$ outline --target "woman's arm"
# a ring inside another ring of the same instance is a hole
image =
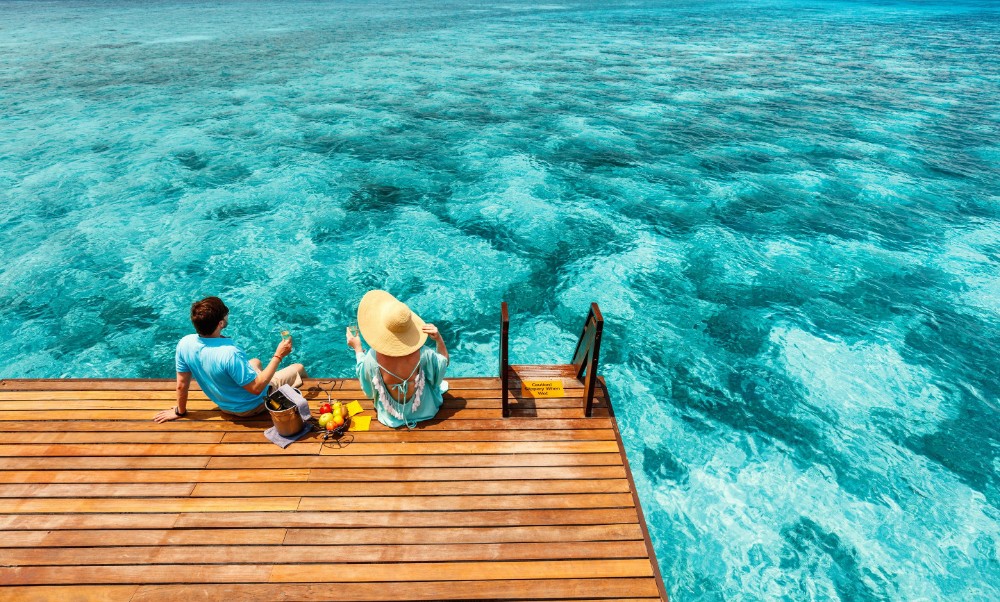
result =
[[[360,335],[352,335],[351,329],[349,326],[346,330],[346,340],[348,347],[352,348],[355,352],[357,361],[360,361],[363,354],[363,347],[362,347]]]
[[[426,333],[431,338],[436,342],[437,352],[446,358],[450,364],[450,360],[446,346],[438,329],[435,325],[428,323],[423,326],[422,331]]]
[[[352,335],[351,328],[348,328],[346,334],[347,345],[355,352],[356,360],[355,374],[359,381],[362,390],[367,397],[374,400],[375,394],[370,377],[366,372],[365,363],[365,355],[359,335]]]

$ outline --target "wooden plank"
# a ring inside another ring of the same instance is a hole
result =
[[[235,432],[262,431],[272,425],[270,419],[254,421],[230,421],[226,420],[210,421],[179,420],[160,423],[153,422],[151,417],[147,416],[142,419],[132,420],[78,420],[68,421],[61,424],[60,432],[173,432],[177,433],[198,432]],[[52,432],[52,422],[33,420],[35,421],[8,421],[0,422],[0,432]]]
[[[194,483],[148,484],[125,483],[121,484],[28,484],[20,483],[18,484],[0,484],[0,498],[29,498],[96,497],[174,497],[190,496],[195,487]]]
[[[624,477],[624,470],[619,466],[566,466],[564,467],[496,467],[474,468],[470,467],[411,469],[362,469],[356,470],[340,468],[328,469],[317,468],[312,470],[308,480],[316,482],[333,481],[414,481],[475,481],[555,479],[614,479]]]
[[[281,544],[286,536],[286,530],[281,528],[252,529],[210,529],[198,530],[136,529],[114,530],[107,529],[18,531],[14,537],[6,538],[3,545],[10,548],[17,547],[37,548],[46,547],[65,547],[69,548],[86,547],[100,548],[110,546],[190,546],[217,545],[254,545]],[[639,537],[628,538],[641,541],[641,532]]]
[[[174,527],[180,515],[176,513],[164,514],[119,514],[21,514],[0,514],[0,530],[18,531],[23,530],[30,531],[60,529],[164,529]]]
[[[650,578],[597,578],[593,579],[579,579],[454,581],[450,582],[430,581],[355,583],[339,583],[333,588],[327,584],[296,584],[288,583],[264,585],[235,584],[186,586],[182,585],[152,585],[140,587],[130,602],[156,602],[168,600],[236,600],[248,602],[270,602],[281,599],[308,602],[328,601],[331,597],[331,589],[336,589],[336,600],[377,601],[391,599],[416,600],[534,600],[558,598],[595,597],[614,600],[656,596],[655,582]]]
[[[208,468],[320,468],[401,467],[424,468],[446,467],[563,466],[621,466],[617,454],[495,454],[489,455],[471,454],[464,455],[366,456],[343,456],[323,455],[301,456],[213,457],[208,464]]]
[[[95,498],[53,498],[31,499],[9,498],[0,505],[0,514],[50,513],[57,514],[96,513],[165,513],[198,512],[204,513],[249,511],[262,512],[292,511],[298,507],[299,498],[285,497],[264,498],[119,498],[115,499]]]
[[[60,432],[173,432],[177,433],[208,432],[259,433],[272,425],[269,418],[256,421],[231,421],[227,420],[209,421],[183,420],[155,423],[148,417],[138,420],[76,420],[60,423]],[[435,420],[419,423],[412,432],[485,430],[573,430],[612,429],[612,421],[608,418],[547,419],[534,417],[527,417],[489,420]],[[33,420],[0,422],[0,432],[39,432],[52,433],[52,422]],[[373,420],[371,427],[372,431],[397,432],[407,432],[389,428]]]
[[[0,586],[0,601],[35,602],[50,602],[54,600],[78,602],[128,602],[135,595],[140,585],[87,585],[85,586],[46,586],[14,587]]]
[[[18,483],[22,484],[37,483],[188,483],[192,484],[208,482],[228,483],[253,481],[262,482],[289,482],[304,481],[309,478],[309,469],[181,470],[167,470],[142,471],[124,470],[48,470],[0,471],[0,483]]]
[[[177,394],[172,391],[103,391],[81,390],[79,391],[0,391],[0,408],[7,410],[22,409],[17,406],[27,406],[27,409],[35,409],[42,411],[64,412],[78,408],[87,401],[104,401],[108,402],[119,401],[127,403],[143,403],[163,405],[169,405],[177,399]],[[188,402],[192,407],[213,408],[217,406],[200,391],[191,391],[188,395]]]
[[[0,567],[0,582],[9,585],[69,585],[135,583],[251,583],[268,581],[272,583],[314,583],[319,575],[332,575],[347,583],[426,581],[431,574],[438,581],[554,579],[606,579],[653,576],[647,559],[605,559],[551,561],[390,563],[384,564],[298,564],[276,565],[245,564],[231,565],[199,564],[160,564],[129,566]]]
[[[313,529],[253,528],[242,529],[220,528],[192,529],[79,529],[20,531],[4,540],[3,546],[8,548],[81,547],[244,545],[381,545],[511,543],[626,541],[642,541],[642,534],[638,524],[612,524],[608,525],[576,525],[489,527],[416,527]]]
[[[122,407],[123,403],[140,404],[144,407],[156,407],[175,403],[176,395],[175,391],[92,390],[66,391],[0,391],[0,408],[11,410],[19,407],[42,411],[65,411],[82,407],[89,402],[103,402],[112,407]],[[367,408],[372,407],[372,402],[361,390],[343,390],[329,393],[303,392],[313,410],[322,402],[330,400],[357,401]],[[444,394],[444,401],[465,401],[470,402],[478,400],[495,401],[501,397],[500,389],[459,389],[454,387]],[[204,394],[198,391],[191,391],[188,396],[189,406],[198,409],[216,408],[215,404]],[[565,382],[563,399],[581,399],[585,394],[578,381]],[[521,389],[517,388],[509,392],[514,398],[529,401],[537,398],[521,395]],[[602,393],[595,393],[600,399],[606,396]]]
[[[406,443],[397,444],[387,443],[360,443],[356,441],[350,445],[342,448],[325,446],[321,453],[325,455],[427,455],[455,454],[459,455],[488,454],[554,454],[609,453],[618,452],[617,444],[612,441],[582,441],[466,442]],[[5,446],[0,446],[1,455]]]
[[[358,432],[353,433],[355,443],[395,443],[478,441],[482,442],[519,441],[615,441],[614,431],[610,429],[596,429],[586,430],[580,429],[567,431],[557,430],[530,430],[454,431],[392,431]],[[223,443],[240,443],[259,442],[263,434],[259,432],[225,433]],[[2,434],[0,432],[0,442],[4,442]],[[107,437],[103,433],[96,437]]]
[[[84,529],[237,528],[381,528],[397,528],[401,524],[417,527],[490,527],[615,524],[636,524],[638,519],[634,508],[603,509],[478,511],[379,512],[242,512],[168,513],[4,514],[0,514],[0,529],[29,531],[63,529],[78,530]]]
[[[274,565],[269,581],[284,583],[314,582],[316,573],[336,575],[339,580],[354,582],[393,581],[397,582],[424,581],[431,575],[437,580],[450,581],[521,579],[651,577],[652,573],[648,559],[605,559],[601,560],[480,562],[446,563],[441,562],[372,564],[361,566],[348,564]]]
[[[594,559],[645,558],[646,551],[643,540],[634,541],[588,542],[585,547],[576,543],[502,543],[486,544],[344,545],[333,548],[326,545],[293,545],[179,546],[82,547],[30,549],[26,548],[0,548],[0,566],[57,566],[171,564],[235,564],[273,562],[283,564],[301,564],[337,558],[346,563],[429,562]]]
[[[95,389],[126,389],[133,390],[156,389],[174,389],[177,381],[173,378],[167,379],[110,379],[106,378],[98,379],[89,378],[69,379],[12,379],[0,379],[0,390],[77,390],[82,388]],[[198,388],[196,382],[192,382],[192,388]]]
[[[310,497],[402,496],[540,494],[573,493],[630,493],[626,479],[566,479],[554,480],[440,481],[411,481],[381,482],[368,480],[361,482],[342,482],[282,483],[277,489],[283,496]],[[274,494],[276,487],[274,483],[204,483],[193,485],[192,496],[219,497],[234,496],[238,497],[269,496]]]
[[[80,410],[74,412],[74,418],[81,420],[128,420],[151,421],[156,411],[152,409],[143,410],[118,409],[114,410]],[[443,408],[437,415],[437,419],[465,420],[500,419],[499,408],[493,409],[455,409]],[[581,418],[579,408],[544,408],[536,410],[524,409],[515,417],[534,417],[560,419],[570,419]],[[16,410],[8,411],[0,409],[0,421],[27,421],[40,419],[40,411],[43,415],[47,411],[31,410]],[[215,410],[207,411],[196,411],[192,410],[185,420],[207,420],[211,421],[234,420]],[[610,416],[606,408],[601,408],[593,414],[599,418]],[[51,411],[55,418],[59,412]]]
[[[88,471],[81,470],[15,471],[0,471],[0,483],[18,484],[97,483],[215,483],[282,482],[282,491],[301,491],[290,484],[305,481],[315,482],[325,490],[346,494],[349,488],[363,489],[371,485],[373,491],[389,491],[395,482],[408,483],[412,486],[425,481],[435,483],[443,490],[460,492],[463,487],[476,488],[480,486],[491,492],[496,487],[514,493],[533,489],[533,481],[552,481],[539,486],[552,492],[556,490],[612,487],[617,489],[618,484],[601,484],[606,481],[618,482],[626,476],[621,466],[581,466],[577,467],[522,467],[378,469],[301,469],[164,470],[146,471],[108,470]],[[321,471],[311,475],[310,470]],[[521,484],[512,481],[526,481]]]
[[[448,509],[455,510],[551,509],[616,508],[633,507],[632,495],[619,493],[607,494],[589,494],[481,495],[444,496],[440,495],[421,496],[343,497],[311,497],[302,499],[297,508],[302,511],[325,511],[329,510],[362,512],[375,511],[422,511]],[[272,498],[255,498],[261,500],[267,500]]]
[[[517,376],[523,379],[542,378],[547,376],[554,378],[562,378],[579,382],[576,378],[576,367],[571,364],[563,364],[561,365],[511,365],[512,372]]]
[[[129,456],[146,458],[157,456],[209,456],[232,455],[261,455],[269,452],[277,454],[284,453],[295,454],[297,450],[282,450],[269,442],[259,444],[235,444],[231,445],[219,444],[32,444],[0,445],[0,457],[68,457],[72,458],[87,457],[120,457]],[[304,449],[299,448],[297,453],[304,453]]]
[[[280,469],[321,468],[406,467],[411,466],[416,468],[529,466],[608,466],[621,465],[615,460],[616,454],[513,454],[509,455],[439,456],[268,456],[201,457],[165,456],[155,457],[40,457],[0,458],[0,470],[28,470],[143,469],[172,469],[201,468],[199,462],[207,462],[210,469]]]
[[[405,493],[400,496],[382,495],[372,496],[380,488],[372,486],[372,492],[366,483],[352,483],[345,487],[340,483],[314,483],[314,494],[297,506],[303,510],[320,510],[334,507],[340,510],[418,510],[448,508],[463,509],[627,507],[633,505],[632,497],[624,493],[544,493],[535,488],[521,487],[531,491],[527,494],[496,493],[491,495],[472,495],[477,482],[462,482],[464,492],[456,496],[448,496],[438,486],[426,487],[427,483],[391,483],[378,485],[424,485],[424,494]],[[26,484],[0,485],[0,497],[5,498],[3,505],[10,513],[54,511],[47,509],[29,510],[25,508],[61,508],[65,512],[104,512],[108,509],[82,510],[78,508],[111,505],[140,505],[151,509],[143,511],[196,511],[174,507],[170,503],[188,495],[195,485],[189,483],[171,484],[129,484],[108,485],[98,484]],[[245,489],[233,484],[215,485],[214,491],[223,491],[233,505],[229,507],[221,497],[214,505],[229,510],[239,509],[241,505],[249,505],[250,497],[233,495]],[[257,484],[260,495],[251,496],[259,500],[259,505],[250,507],[254,509],[292,510],[276,501],[282,499],[290,504],[290,496],[276,497],[264,494],[265,488]],[[355,494],[331,497],[331,492],[322,489],[337,486]],[[290,487],[269,484],[266,489],[287,494]],[[141,494],[144,499],[127,501],[126,496],[137,496]],[[492,481],[497,490],[505,481]],[[571,483],[590,481],[564,481]],[[113,496],[117,499],[100,499]],[[153,497],[173,499],[148,499]]]
[[[641,540],[642,534],[638,524],[593,524],[538,526],[472,527],[402,527],[394,526],[386,528],[365,527],[361,528],[313,529],[289,528],[283,544],[292,545],[321,544],[325,545],[372,544],[390,545],[395,544],[502,543],[583,542]]]
[[[204,468],[211,458],[204,456],[158,456],[147,457],[139,456],[135,457],[12,457],[5,458],[0,457],[0,471],[13,470],[35,470],[56,469],[65,470],[88,469],[124,469],[133,470],[166,468],[171,469]]]
[[[311,512],[301,511],[292,513],[270,512],[187,513],[178,516],[175,528],[233,527],[282,527],[291,528],[320,527],[324,528],[341,527],[389,527],[403,524],[416,527],[462,527],[601,524],[637,523],[634,507],[605,509],[536,510],[479,511],[369,512]],[[118,515],[140,517],[143,515]]]
[[[557,409],[569,409],[582,410],[585,406],[585,400],[581,398],[552,398],[522,399],[513,395],[509,400],[509,408],[518,410],[522,414],[526,414],[531,411],[551,411]],[[487,404],[484,399],[478,402],[457,400],[453,403],[443,405],[445,409],[453,407],[460,408],[494,408],[499,407],[499,403],[495,403],[491,400]],[[594,400],[594,407],[604,409],[608,407],[604,400]],[[583,417],[582,413],[576,417]]]
[[[499,389],[463,389],[453,388],[444,394],[445,399],[451,398],[472,400],[473,399],[498,399],[502,394]],[[563,386],[564,398],[580,399],[585,396],[585,390],[578,381],[572,381]],[[340,394],[345,396],[352,395],[357,396],[358,391],[341,391]],[[518,389],[509,391],[509,394],[515,395],[520,399],[522,390]],[[530,397],[525,399],[534,399]]]
[[[148,432],[140,431],[108,432],[0,432],[0,444],[15,444],[94,443],[163,443],[167,444],[184,443],[221,443],[227,433],[219,432]],[[253,436],[257,441],[262,436],[260,431],[247,434]]]
[[[373,512],[446,510],[497,510],[520,509],[526,510],[596,508],[632,508],[632,495],[617,493],[580,493],[575,494],[499,495],[343,497],[314,497],[302,499],[290,497],[154,498],[6,498],[0,506],[0,514],[50,513],[57,514],[122,512],[142,513],[147,512],[236,512],[240,511],[273,512],[296,510],[306,511]]]
[[[578,418],[582,416],[583,407],[569,408],[560,408],[550,409],[546,408],[538,409],[521,409],[515,406],[511,406],[511,417],[531,417],[554,418]],[[610,416],[608,408],[595,407],[592,412],[592,417],[605,418]],[[473,412],[479,412],[480,410],[464,410],[463,416]],[[481,410],[483,412],[489,412],[493,410]]]
[[[315,453],[314,446],[292,446],[282,449],[269,442],[256,444],[34,444],[0,445],[0,457],[20,457],[141,456],[145,457],[156,456],[194,455],[201,456],[256,456],[272,454],[298,455],[305,453]],[[325,455],[443,455],[506,454],[553,454],[614,453],[618,451],[615,441],[440,442],[436,443],[365,443],[356,441],[343,447],[324,446],[321,453]]]
[[[59,407],[54,409],[69,409],[77,407],[77,404],[88,401],[129,401],[134,403],[147,402],[160,402],[168,404],[176,399],[176,391],[111,390],[89,389],[80,390],[38,391],[12,391],[0,390],[0,406],[18,402],[50,402]],[[311,407],[315,407],[321,402],[329,400],[357,400],[363,403],[371,403],[363,391],[357,388],[329,392],[303,391],[304,397],[310,401]],[[467,389],[452,387],[443,396],[445,400],[454,399],[474,400],[479,399],[498,399],[501,395],[499,388],[477,389]],[[574,380],[565,383],[563,389],[565,398],[582,398],[585,392],[580,382]],[[215,406],[205,394],[199,391],[190,391],[188,398],[189,402],[200,403],[209,407]],[[509,392],[520,397],[521,391],[517,389]],[[41,404],[35,403],[31,408],[39,408]]]
[[[155,410],[83,410],[74,412],[74,420],[95,420],[108,421],[125,420],[151,422],[155,414]],[[21,421],[40,420],[40,410],[27,410],[5,411],[0,408],[0,421]],[[214,410],[210,411],[191,411],[185,420],[230,421],[239,422],[233,418],[224,415],[219,411]],[[56,418],[46,419],[47,424],[52,427]],[[54,415],[59,413],[53,410],[48,412]],[[482,410],[476,412],[488,412],[488,410]]]
[[[83,410],[116,409],[144,409],[156,411],[171,407],[176,404],[174,396],[158,398],[147,395],[132,397],[126,396],[124,392],[81,392],[77,398],[62,400],[42,399],[9,399],[13,396],[41,397],[43,392],[7,393],[0,392],[0,411],[29,410],[43,414],[64,415],[68,412],[78,413]],[[444,396],[443,408],[499,408],[501,401],[498,393],[490,391],[450,392]],[[547,398],[522,398],[517,392],[511,396],[511,400],[522,405],[545,407],[581,407],[583,400],[582,390],[568,390],[566,396]],[[211,411],[219,409],[214,402],[204,399],[190,398],[186,409],[198,411]],[[368,411],[372,411],[375,404],[368,398],[341,393],[330,398],[335,401],[357,401]],[[320,403],[328,401],[326,395],[321,399],[311,400],[310,409],[317,415]],[[603,397],[595,396],[595,403],[603,403]],[[112,394],[116,397],[105,399],[100,396]]]
[[[241,583],[268,582],[271,566],[242,564],[238,565],[150,565],[128,566],[94,566],[26,567],[0,568],[0,583],[11,585],[43,584],[48,585],[68,584],[175,583]]]

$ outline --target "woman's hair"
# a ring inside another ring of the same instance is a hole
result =
[[[205,336],[210,335],[214,332],[218,325],[229,314],[229,309],[220,298],[212,296],[213,297],[207,297],[191,305],[191,320],[197,332],[201,335]]]

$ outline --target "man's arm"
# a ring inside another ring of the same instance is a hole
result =
[[[178,372],[176,383],[176,407],[159,412],[153,419],[155,422],[160,423],[176,419],[187,413],[186,407],[192,375],[190,372]]]
[[[269,384],[278,368],[282,359],[291,353],[292,349],[292,337],[288,337],[277,346],[275,353],[268,364],[259,372],[254,380],[242,387],[253,395],[259,395]]]

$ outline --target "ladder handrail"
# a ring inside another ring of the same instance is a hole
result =
[[[591,417],[599,360],[600,348],[603,330],[603,317],[597,303],[593,302],[588,313],[571,362],[576,368],[576,378],[579,379],[585,375],[584,385],[586,398],[585,417]]]
[[[508,355],[509,319],[508,306],[506,302],[501,302],[501,331],[499,357],[499,374],[501,382],[502,396],[502,417],[507,418],[510,414],[508,405],[509,387],[509,366]]]

